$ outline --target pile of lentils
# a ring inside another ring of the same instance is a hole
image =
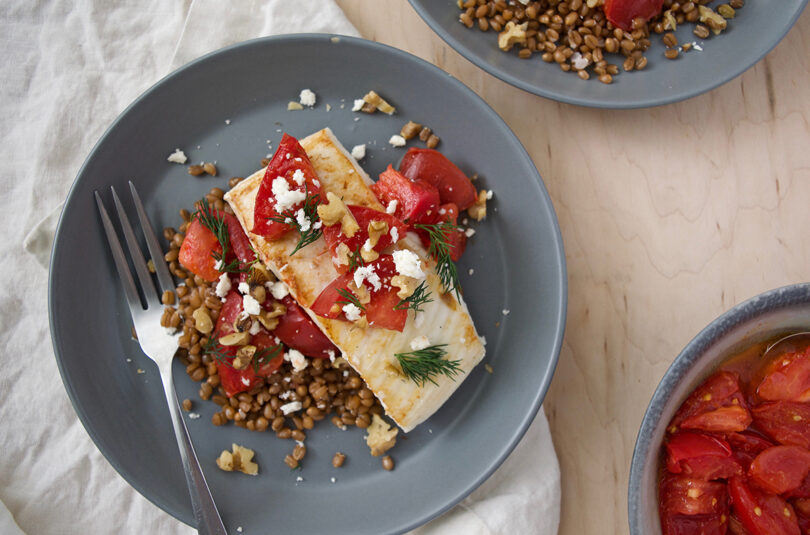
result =
[[[545,62],[556,62],[563,71],[574,72],[583,80],[589,80],[592,72],[602,83],[611,84],[620,67],[625,71],[642,70],[649,64],[645,53],[651,45],[651,33],[662,34],[665,47],[664,56],[668,59],[675,59],[692,48],[692,42],[680,45],[672,30],[685,22],[696,23],[692,33],[701,41],[725,29],[727,20],[735,17],[735,10],[744,6],[744,0],[733,0],[717,6],[706,20],[701,21],[701,11],[708,14],[707,7],[713,0],[700,0],[681,2],[674,0],[664,0],[662,13],[650,20],[635,19],[630,32],[615,27],[607,20],[602,6],[605,0],[549,0],[531,1],[525,4],[516,0],[456,0],[461,11],[459,21],[470,29],[476,26],[482,31],[504,32],[510,22],[516,25],[527,23],[524,42],[517,44],[518,56],[525,60],[538,53]],[[605,54],[614,54],[624,58],[618,63],[611,63]]]
[[[223,302],[216,294],[216,283],[210,283],[184,269],[178,262],[179,251],[193,214],[184,208],[179,214],[183,220],[178,229],[166,227],[162,234],[170,246],[164,257],[172,274],[180,281],[175,292],[166,291],[162,297],[164,308],[161,325],[179,330],[177,357],[181,359],[190,378],[200,384],[199,395],[201,399],[212,401],[221,408],[212,416],[212,423],[218,427],[232,422],[236,426],[259,432],[273,431],[278,438],[296,440],[295,448],[283,460],[291,468],[297,468],[306,454],[306,431],[314,428],[315,423],[329,417],[333,425],[344,430],[349,426],[368,428],[373,414],[383,415],[383,407],[361,378],[343,358],[335,359],[334,363],[327,359],[310,358],[308,367],[297,372],[287,361],[260,386],[229,398],[221,385],[215,358],[203,350],[209,341],[207,335],[196,329],[192,312],[203,307],[213,322],[217,320]],[[205,197],[212,209],[233,214],[232,208],[223,200],[224,190],[214,187]],[[294,401],[301,401],[302,411],[285,416],[279,407]],[[332,460],[333,467],[340,467],[346,456],[337,451]],[[193,409],[193,402],[184,399],[183,406],[186,411]],[[228,183],[231,188],[243,179],[235,176]]]

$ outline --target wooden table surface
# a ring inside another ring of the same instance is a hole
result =
[[[627,533],[626,490],[631,457],[640,421],[653,392],[665,370],[688,341],[718,315],[746,299],[769,289],[810,279],[810,9],[805,12],[788,36],[763,60],[736,79],[707,94],[674,105],[638,111],[604,111],[561,104],[518,90],[474,66],[435,35],[405,0],[337,0],[363,37],[404,49],[443,68],[477,92],[507,122],[529,152],[548,189],[560,223],[568,263],[569,299],[566,333],[556,373],[544,405],[562,469],[561,535]]]

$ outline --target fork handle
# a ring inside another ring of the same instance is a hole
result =
[[[170,363],[167,370],[161,370],[161,376],[180,453],[191,500],[198,533],[202,535],[228,535],[226,531],[209,489],[189,436],[185,423],[182,417],[172,379]]]

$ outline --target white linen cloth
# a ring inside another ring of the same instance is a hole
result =
[[[107,126],[136,97],[171,70],[207,52],[241,40],[278,33],[321,32],[358,35],[332,0],[243,0],[235,3],[218,0],[88,2],[80,0],[3,0],[0,15],[0,46],[5,60],[0,70],[0,175],[4,195],[0,196],[0,218],[5,235],[0,240],[0,345],[0,423],[0,533],[9,534],[159,533],[188,534],[195,532],[144,499],[120,477],[98,451],[76,417],[60,379],[50,343],[47,306],[47,268],[51,243],[61,204],[81,164]],[[545,416],[541,412],[515,452],[491,478],[453,510],[414,532],[420,535],[532,534],[549,535],[557,532],[560,502],[559,469]]]

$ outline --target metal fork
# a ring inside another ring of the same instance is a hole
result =
[[[205,535],[227,535],[226,531],[207,484],[181,414],[172,379],[172,361],[177,348],[177,339],[160,325],[162,310],[161,294],[157,290],[123,206],[114,188],[111,188],[114,201],[125,239],[145,300],[143,305],[120,242],[98,192],[94,193],[105,231],[119,276],[123,285],[140,346],[146,355],[156,363],[159,369],[184,469],[198,532]],[[153,228],[147,217],[139,196],[131,180],[129,185],[140,223],[162,292],[176,289]]]

